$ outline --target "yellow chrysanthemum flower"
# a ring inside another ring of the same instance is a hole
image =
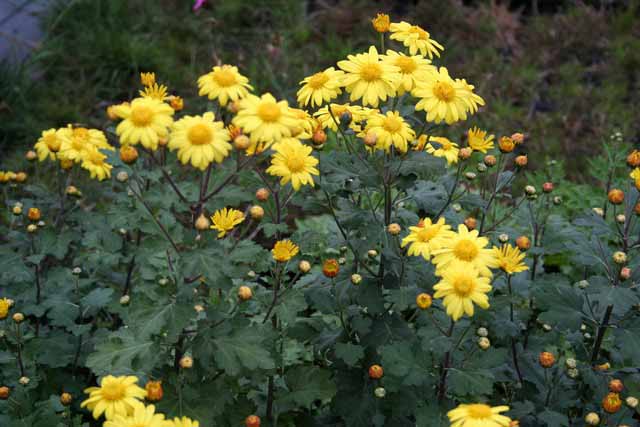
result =
[[[509,275],[527,270],[530,268],[521,261],[525,258],[526,254],[521,252],[518,248],[507,244],[500,247],[494,247],[493,250],[497,266]]]
[[[427,152],[437,157],[444,157],[449,165],[458,163],[458,159],[459,149],[457,144],[444,137],[432,136],[428,138],[430,142],[426,147]],[[437,147],[430,143],[432,142],[437,143]]]
[[[89,398],[81,403],[81,407],[85,407],[92,412],[93,418],[98,419],[104,412],[106,420],[111,420],[117,415],[127,416],[133,413],[135,407],[146,395],[146,391],[142,388],[136,385],[138,378],[134,376],[125,376],[115,377],[110,375],[103,377],[99,387],[90,387],[84,390],[85,393],[89,394]]]
[[[277,242],[276,242],[272,250],[272,255],[275,261],[280,262],[287,262],[299,253],[299,247],[290,240],[282,240]]]
[[[142,402],[135,405],[132,414],[128,416],[119,414],[112,419],[104,422],[103,427],[168,427],[173,425],[168,421],[166,421],[164,415],[155,412],[155,406],[151,405],[145,406]]]
[[[397,87],[398,95],[402,95],[406,92],[410,92],[415,88],[418,81],[424,81],[430,73],[436,72],[436,67],[430,64],[432,63],[421,55],[409,56],[402,53],[391,50],[387,50],[386,55],[382,56],[382,62],[399,67],[401,78]]]
[[[392,145],[401,153],[405,153],[408,148],[408,143],[415,138],[415,133],[401,115],[396,111],[387,111],[386,114],[372,114],[367,122],[366,128],[359,136],[364,137],[366,133],[371,132],[376,135],[376,144],[375,148],[381,150],[388,151]]]
[[[455,321],[464,315],[473,316],[474,312],[474,303],[484,309],[489,308],[489,302],[487,294],[492,288],[490,284],[490,278],[479,275],[475,267],[471,263],[455,261],[448,264],[446,269],[441,272],[441,280],[432,288],[436,291],[434,295],[435,298],[443,298],[443,303],[446,309],[446,313]]]
[[[459,92],[463,101],[464,101],[467,106],[469,113],[474,114],[478,111],[479,106],[485,105],[485,102],[483,98],[473,92],[475,87],[475,86],[470,84],[464,79],[455,79],[455,83],[459,86],[460,90]]]
[[[240,110],[233,120],[233,124],[241,128],[243,132],[250,135],[250,139],[254,147],[250,147],[251,151],[247,150],[250,154],[255,151],[255,146],[259,143],[264,143],[262,148],[265,149],[275,142],[285,137],[290,137],[298,128],[299,124],[299,120],[289,107],[287,101],[277,101],[271,94],[267,93],[259,97],[253,95],[249,95],[240,102]]]
[[[224,127],[224,123],[220,121],[214,121],[214,113],[208,112],[200,116],[186,116],[174,123],[168,145],[170,150],[178,150],[177,156],[183,164],[191,163],[191,165],[201,170],[205,170],[212,162],[221,163],[228,155],[232,148],[231,144],[228,142],[230,138],[228,130]]]
[[[122,144],[126,144],[135,145],[139,143],[144,147],[151,150],[157,150],[159,138],[166,139],[168,135],[168,129],[172,126],[174,110],[167,104],[159,100],[151,98],[136,98],[130,104],[126,103],[118,105],[114,109],[114,113],[119,117],[124,119],[116,128],[116,132],[119,137]]]
[[[59,137],[56,129],[53,128],[48,130],[43,131],[40,137],[34,146],[38,156],[38,160],[41,162],[48,158],[51,160],[56,160],[56,154],[61,148],[62,141]]]
[[[474,97],[478,97],[469,89],[469,85],[460,81],[453,80],[449,75],[448,70],[444,67],[440,67],[440,69],[431,73],[422,81],[417,82],[415,88],[412,92],[413,96],[420,98],[415,108],[417,111],[422,110],[427,112],[426,120],[432,122],[438,123],[445,121],[448,125],[461,120],[466,120],[468,112],[476,112],[470,108],[474,105],[477,111],[477,103],[484,104],[484,101],[478,96],[480,102]]]
[[[371,20],[373,28],[379,33],[384,33],[389,31],[390,27],[390,18],[388,14],[381,13],[377,13],[376,17]]]
[[[147,98],[156,99],[162,101],[169,99],[167,86],[155,83],[147,86],[144,89],[139,91],[139,95],[143,98]]]
[[[487,131],[481,130],[475,127],[468,130],[467,134],[468,138],[468,144],[471,149],[478,152],[487,153],[487,151],[494,148],[494,135],[487,136]]]
[[[492,407],[488,405],[476,403],[477,404],[462,404],[447,413],[447,415],[451,423],[451,427],[508,427],[512,420],[508,417],[499,414],[509,410],[509,406],[502,406]]]
[[[63,160],[67,160],[79,163],[83,161],[86,153],[94,149],[104,149],[113,151],[114,149],[107,141],[105,134],[102,131],[94,129],[88,129],[81,127],[72,127],[70,124],[68,127],[60,129],[57,133],[58,138],[62,141],[60,149],[57,157]]]
[[[169,422],[172,424],[168,424],[167,427],[198,427],[200,426],[199,422],[186,417],[181,417],[183,418],[175,418],[171,421]]]
[[[290,181],[295,191],[298,191],[302,185],[315,185],[312,175],[319,175],[319,171],[315,167],[318,163],[318,159],[311,156],[312,148],[303,144],[298,140],[294,138],[286,138],[273,146],[275,153],[271,160],[271,165],[265,171],[271,175],[281,177],[280,185],[285,185]]]
[[[341,94],[341,82],[344,72],[340,70],[335,70],[333,66],[323,71],[316,73],[311,76],[304,78],[299,84],[303,86],[297,91],[297,100],[299,105],[304,106],[311,104],[311,106],[319,106],[335,98]]]
[[[146,87],[147,86],[151,86],[155,84],[156,83],[155,74],[154,72],[141,72],[140,75],[140,80],[142,85]]]
[[[4,319],[8,316],[9,310],[13,303],[13,301],[9,299],[5,298],[1,298],[3,299],[0,299],[0,320]]]
[[[111,177],[111,170],[114,167],[106,162],[107,156],[102,153],[96,148],[91,148],[93,149],[86,150],[82,159],[81,167],[89,171],[91,179],[96,179],[100,181]]]
[[[433,223],[430,217],[421,219],[418,225],[409,227],[410,234],[402,240],[401,247],[404,247],[410,244],[407,253],[410,256],[422,256],[425,260],[429,261],[433,251],[441,247],[444,240],[453,236],[450,225],[445,224],[445,220],[442,216],[437,222]]]
[[[483,277],[491,277],[492,273],[489,267],[496,268],[496,262],[493,251],[485,247],[490,243],[486,237],[479,237],[478,229],[469,231],[464,224],[460,224],[456,233],[448,239],[444,240],[441,248],[433,252],[434,257],[432,261],[436,266],[436,274],[441,275],[448,267],[452,263],[456,261],[469,263],[477,269]]]
[[[371,46],[368,52],[353,55],[349,55],[347,60],[338,61],[338,65],[345,73],[342,83],[350,95],[350,101],[361,99],[363,106],[370,105],[374,107],[378,106],[380,100],[386,101],[387,97],[394,97],[401,78],[399,67],[382,62],[382,57],[378,53],[375,47]]]
[[[391,23],[390,28],[391,33],[390,38],[392,40],[396,40],[403,43],[404,46],[409,48],[409,53],[414,56],[419,50],[422,55],[427,56],[432,59],[434,55],[438,57],[440,56],[440,51],[444,50],[443,46],[435,40],[431,38],[429,33],[417,25],[412,25],[402,20],[400,23]]]
[[[354,132],[360,132],[361,128],[360,124],[367,119],[373,114],[379,111],[376,109],[372,109],[355,105],[345,104],[331,104],[328,106],[324,106],[314,114],[323,129],[328,128],[335,132],[339,131],[337,126],[341,124],[341,118],[345,112],[350,115],[351,119],[349,126]],[[329,112],[329,107],[332,109]]]
[[[314,131],[320,127],[318,120],[312,117],[307,111],[301,109],[291,108],[289,109],[295,116],[298,120],[298,126],[293,129],[292,136],[298,139],[304,140],[312,138]]]
[[[243,222],[245,218],[244,214],[240,211],[235,209],[225,207],[225,208],[216,211],[211,218],[212,222],[211,229],[219,230],[217,237],[221,238],[225,236],[227,232],[233,230],[235,226]]]
[[[210,100],[217,99],[220,105],[224,106],[230,101],[236,101],[246,97],[253,88],[248,82],[248,78],[240,74],[236,66],[226,65],[212,67],[212,72],[210,72],[198,78],[199,96],[207,95]]]
[[[640,168],[634,168],[634,169],[630,174],[629,176],[633,179],[635,180],[639,180],[640,178]]]

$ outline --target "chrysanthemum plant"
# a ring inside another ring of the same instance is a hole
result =
[[[236,66],[218,65],[198,80],[199,94],[210,98],[209,111],[183,112],[184,102],[145,72],[139,97],[108,108],[111,124],[100,130],[71,125],[45,131],[30,154],[29,176],[0,172],[4,204],[0,266],[0,426],[190,427],[195,426],[451,426],[459,427],[607,425],[633,425],[639,387],[638,263],[640,152],[629,155],[633,181],[618,181],[614,172],[622,160],[615,150],[608,150],[609,178],[598,208],[571,219],[560,216],[558,189],[540,173],[524,178],[528,151],[538,143],[518,133],[498,138],[468,123],[485,103],[471,83],[454,76],[438,62],[444,48],[422,28],[381,15],[372,20],[380,41],[301,81],[296,108],[271,94],[258,94]]]

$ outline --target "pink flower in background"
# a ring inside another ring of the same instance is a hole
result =
[[[196,11],[202,7],[206,2],[206,0],[196,0],[193,7],[193,10]]]

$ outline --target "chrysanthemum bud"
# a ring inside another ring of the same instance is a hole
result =
[[[249,212],[252,219],[256,221],[261,221],[264,216],[264,210],[261,206],[257,205],[255,205],[250,208]]]
[[[483,173],[487,171],[488,167],[483,163],[478,163],[476,167],[476,168],[479,173]]]
[[[331,278],[336,277],[340,269],[338,261],[335,259],[328,259],[324,261],[322,269],[323,273],[326,277]]]
[[[385,33],[389,31],[390,27],[390,19],[389,15],[382,13],[378,13],[376,17],[372,19],[372,25],[375,30],[379,33]]]
[[[190,356],[184,356],[179,360],[179,364],[181,368],[185,369],[189,369],[193,367],[193,358]]]
[[[627,165],[632,168],[640,167],[640,151],[636,150],[633,150],[627,157],[626,162],[627,160]]]
[[[496,157],[493,155],[486,155],[483,160],[484,164],[489,167],[492,167],[496,165],[497,161]]]
[[[179,111],[183,110],[184,106],[184,100],[179,96],[173,96],[170,100],[170,105],[174,111]]]
[[[525,138],[525,137],[522,133],[516,132],[511,135],[511,139],[512,139],[514,143],[518,145],[523,143]]]
[[[509,240],[509,235],[505,233],[503,233],[498,236],[498,240],[502,243],[507,243]]]
[[[67,392],[63,392],[60,396],[60,403],[64,406],[68,406],[72,403],[73,399],[72,395],[71,394]]]
[[[325,143],[327,139],[327,136],[324,130],[320,128],[317,128],[313,133],[312,137],[312,141],[314,145],[321,145]]]
[[[621,224],[624,224],[626,222],[626,218],[624,214],[620,214],[616,215],[616,221]]]
[[[526,185],[524,190],[527,195],[532,195],[536,194],[536,190],[534,186],[530,185]]]
[[[621,251],[617,251],[613,254],[612,258],[615,263],[621,265],[626,263],[627,261],[627,254]]]
[[[478,346],[483,350],[487,350],[491,345],[490,340],[486,337],[480,337],[478,340]]]
[[[28,385],[30,381],[30,378],[26,376],[23,376],[18,379],[19,383],[24,386]]]
[[[425,310],[429,308],[432,304],[432,298],[429,294],[425,293],[421,293],[417,295],[416,299],[416,303],[417,307],[423,310]]]
[[[264,188],[261,188],[257,190],[255,195],[257,200],[265,202],[264,201],[268,200],[270,193],[268,189]]]
[[[17,182],[21,183],[26,181],[28,176],[26,173],[21,171],[21,172],[16,173],[14,180]]]
[[[256,275],[255,271],[251,270],[247,272],[247,276],[250,278],[255,278],[256,276]]]
[[[608,194],[608,198],[609,202],[615,205],[617,205],[621,204],[624,200],[624,193],[622,190],[613,188],[615,189],[610,190]]]
[[[466,172],[465,174],[465,178],[471,181],[472,180],[473,180],[477,177],[476,173],[472,172]]]
[[[631,276],[631,269],[628,267],[623,267],[620,272],[620,280],[624,281],[630,278]]]
[[[233,141],[234,145],[235,148],[239,150],[246,150],[251,144],[250,140],[248,136],[243,134],[239,134],[241,135],[236,136]]]
[[[375,258],[378,254],[378,252],[376,250],[372,249],[367,251],[367,254],[369,258]]]
[[[555,363],[555,357],[552,353],[548,352],[541,352],[539,355],[539,361],[540,365],[544,368],[548,368],[552,367]]]
[[[298,267],[299,271],[304,274],[308,273],[309,272],[311,268],[311,263],[310,265],[309,261],[303,260],[299,262]]]
[[[452,210],[453,208],[454,212],[458,213],[462,210],[462,206],[458,203],[454,203],[452,206]]]
[[[379,365],[375,364],[370,366],[368,371],[370,379],[379,379],[383,377],[384,373],[383,368]]]
[[[368,131],[364,138],[364,142],[366,146],[370,147],[374,147],[377,143],[377,136],[374,132]]]
[[[31,150],[29,150],[25,155],[25,159],[29,161],[32,161],[36,159],[37,158],[37,154],[35,151]]]
[[[628,396],[625,400],[626,405],[631,408],[634,409],[638,406],[639,402],[639,401],[636,397],[630,396]]]
[[[130,296],[128,295],[123,295],[120,299],[120,304],[124,306],[128,305],[130,302]]]
[[[162,381],[148,381],[145,386],[146,394],[146,400],[153,402],[157,402],[161,400],[163,396]]]
[[[572,358],[567,358],[565,361],[565,366],[569,369],[575,369],[577,365],[577,363],[576,359]]]
[[[611,367],[609,362],[606,362],[606,363],[594,366],[597,371],[605,371],[610,369],[610,367]]]
[[[462,160],[466,160],[470,158],[472,154],[472,149],[468,147],[463,147],[465,148],[461,148],[458,152],[458,158]]]
[[[209,229],[210,225],[210,221],[202,212],[195,222],[195,228],[199,231],[204,231]]]
[[[6,400],[8,399],[10,395],[10,391],[9,387],[5,386],[1,386],[3,387],[0,387],[0,400]]]
[[[134,146],[128,145],[123,145],[120,149],[120,157],[123,162],[127,164],[131,164],[135,163],[139,155],[137,150]]]
[[[579,372],[578,369],[574,368],[569,368],[567,371],[567,376],[568,376],[573,379],[577,378],[579,376]]]
[[[500,138],[499,143],[499,148],[502,153],[508,153],[512,152],[515,148],[515,143],[512,138],[505,136],[504,136]]]
[[[204,311],[205,309],[203,305],[201,304],[197,304],[195,305],[194,306],[194,310],[198,313],[200,313]]]
[[[17,216],[21,215],[22,213],[22,207],[18,206],[14,206],[12,209],[12,213]]]
[[[245,427],[260,427],[261,423],[261,418],[255,415],[249,415],[245,420]]]
[[[525,155],[520,155],[515,158],[515,164],[519,167],[525,167],[528,163],[528,157]]]
[[[546,332],[550,332],[552,330],[552,326],[548,324],[546,324],[546,323],[542,325],[544,331]]]
[[[36,224],[29,224],[27,227],[27,232],[32,233],[33,233],[37,232],[38,228]]]
[[[119,182],[123,183],[128,181],[129,177],[128,173],[125,171],[120,171],[116,174],[116,178]]]
[[[586,424],[590,426],[598,426],[600,422],[600,418],[598,414],[594,412],[591,412],[586,415],[585,420]]]
[[[351,275],[351,283],[354,285],[358,285],[360,284],[362,280],[362,276],[361,275],[356,273]]]
[[[158,145],[162,147],[168,145],[168,138],[162,138],[162,137],[158,139]]]
[[[523,236],[519,236],[516,240],[516,243],[517,247],[521,250],[527,250],[531,247],[531,243],[530,239],[526,236],[522,235]]]
[[[554,189],[554,184],[551,182],[545,182],[543,185],[543,192],[548,193],[552,192]]]
[[[13,314],[12,318],[14,322],[19,324],[20,323],[24,321],[24,314],[18,312],[14,314]]]
[[[253,295],[253,293],[250,287],[246,286],[241,286],[238,290],[238,298],[242,301],[247,301],[251,299]]]
[[[622,405],[622,402],[618,393],[614,392],[609,392],[604,398],[602,402],[602,406],[605,411],[611,414],[616,413],[619,411]]]
[[[601,217],[605,216],[604,215],[604,212],[602,208],[596,207],[595,207],[591,209],[594,213],[595,214]]]
[[[401,227],[400,225],[396,223],[393,223],[388,225],[387,230],[389,233],[390,234],[395,236],[401,233]]]
[[[622,381],[618,379],[611,379],[608,385],[610,392],[616,393],[620,393],[624,390],[624,385]]]
[[[481,327],[477,329],[476,334],[480,337],[488,337],[488,332],[487,328],[483,327]]]
[[[467,217],[464,221],[465,226],[470,230],[474,230],[475,229],[477,225],[477,221],[476,218],[472,217]]]

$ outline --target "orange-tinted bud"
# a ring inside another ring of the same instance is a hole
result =
[[[161,400],[163,396],[163,390],[161,381],[150,381],[145,385],[145,389],[147,393],[146,399],[152,402],[156,402]]]
[[[602,402],[602,406],[605,411],[611,414],[618,412],[622,406],[622,402],[618,393],[611,392],[607,394],[604,398]]]
[[[36,221],[40,220],[41,216],[41,213],[39,209],[37,208],[29,208],[28,213],[28,218],[32,221]]]
[[[368,371],[370,379],[379,379],[383,377],[384,373],[383,368],[379,365],[375,364],[370,366]]]
[[[531,243],[530,239],[526,236],[522,235],[524,236],[519,236],[516,240],[516,244],[519,249],[522,250],[527,250],[531,247]]]
[[[464,220],[465,227],[466,226],[469,230],[473,230],[476,228],[477,224],[477,220],[473,217],[469,217]]]
[[[528,163],[528,159],[526,155],[520,155],[515,158],[515,164],[519,167],[523,167],[527,165]]]
[[[123,145],[120,149],[120,157],[123,162],[127,164],[131,164],[135,163],[138,157],[138,153],[137,149],[133,146],[129,145]]]
[[[270,193],[268,189],[264,188],[261,188],[256,191],[256,199],[260,201],[265,201],[269,199]]]
[[[617,379],[612,379],[609,383],[608,387],[609,387],[610,392],[616,393],[620,393],[624,390],[624,386],[621,380]]]
[[[334,259],[328,259],[324,261],[322,270],[324,275],[329,278],[331,278],[336,277],[339,271],[340,270],[338,261]]]
[[[249,415],[245,420],[245,426],[248,427],[260,427],[261,423],[261,418],[255,415]]]
[[[541,352],[539,355],[539,361],[540,365],[544,368],[551,368],[555,363],[555,357],[552,353],[548,352]]]
[[[624,200],[624,193],[622,190],[618,189],[611,189],[608,194],[608,198],[609,202],[615,205],[617,205],[621,204]]]

